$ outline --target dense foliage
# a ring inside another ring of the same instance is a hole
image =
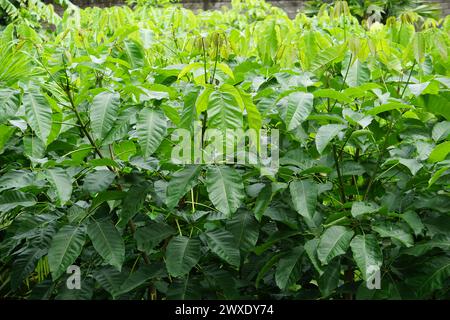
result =
[[[234,298],[307,299],[450,299],[450,157],[450,51],[450,19],[414,26],[408,19],[390,18],[385,25],[375,23],[367,30],[340,5],[311,18],[301,14],[291,21],[282,10],[256,0],[234,1],[232,10],[195,13],[173,5],[165,8],[139,7],[70,9],[60,18],[37,9],[2,29],[0,38],[0,296],[37,299],[230,299]],[[279,130],[279,168],[268,167],[265,163],[178,165],[170,157],[177,142],[171,134],[177,129],[195,130],[195,123],[205,129]],[[79,265],[82,279],[80,291],[67,289],[68,266]],[[366,283],[374,266],[381,268],[381,288],[369,291]]]

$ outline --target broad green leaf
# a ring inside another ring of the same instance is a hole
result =
[[[208,85],[204,88],[204,89],[198,96],[195,102],[195,107],[197,114],[198,115],[199,115],[204,111],[206,111],[208,107],[208,103],[210,95],[214,92],[214,88],[212,86]]]
[[[352,100],[344,93],[337,91],[336,90],[331,88],[326,88],[328,89],[319,89],[313,92],[315,98],[328,98],[336,100],[342,103],[350,103]]]
[[[425,228],[420,218],[415,212],[411,211],[408,211],[401,215],[402,218],[414,232],[416,236],[420,235],[424,229]]]
[[[420,298],[430,297],[431,294],[437,290],[444,288],[446,283],[450,277],[450,258],[446,256],[437,256],[424,261],[421,267],[417,272],[421,273],[416,276],[410,277],[405,281],[415,286],[414,287],[415,293]]]
[[[354,237],[350,244],[353,254],[353,256],[359,269],[361,270],[364,280],[368,280],[373,276],[373,272],[379,271],[382,265],[383,261],[383,256],[380,247],[379,247],[377,238],[373,235],[369,234],[370,235],[358,235]]]
[[[322,49],[319,53],[314,59],[311,65],[311,70],[314,72],[318,71],[324,67],[330,64],[339,62],[343,60],[345,55],[345,51],[347,47],[344,43],[344,45],[338,45],[331,47]]]
[[[112,172],[108,170],[97,170],[99,171],[94,171],[85,176],[83,188],[86,192],[92,193],[96,193],[104,191],[109,187],[114,180],[116,175]]]
[[[0,177],[0,192],[9,189],[20,189],[33,184],[34,180],[34,175],[32,172],[25,170],[10,170]]]
[[[318,245],[317,252],[318,257],[322,264],[325,265],[329,263],[333,258],[340,255],[345,254],[350,244],[350,242],[354,234],[354,232],[342,226],[333,226],[325,230],[325,231],[320,238],[320,241]]]
[[[96,139],[104,139],[112,128],[118,116],[120,101],[120,95],[117,93],[115,93],[104,91],[95,96],[93,100],[92,105],[90,109],[90,121],[93,134]]]
[[[293,92],[287,96],[282,98],[279,103],[284,109],[285,117],[284,115],[284,120],[289,131],[295,130],[301,123],[305,121],[310,114],[313,108],[313,103],[314,97],[311,93],[299,92]]]
[[[315,213],[317,203],[318,189],[317,184],[311,180],[300,180],[298,181],[294,181],[290,183],[290,193],[294,208],[299,214],[308,219],[312,220]]]
[[[85,228],[83,225],[79,226],[65,225],[56,233],[52,240],[52,242],[48,252],[48,261],[53,280],[57,280],[62,274],[66,272],[67,267],[73,264],[80,254],[85,242]]]
[[[247,113],[248,127],[258,131],[261,129],[262,123],[262,118],[260,113],[258,109],[254,103],[253,102],[252,96],[248,93],[240,89],[238,89]]]
[[[383,222],[372,225],[372,229],[383,237],[389,237],[397,240],[404,244],[407,248],[413,246],[414,241],[412,235],[404,230],[398,225],[392,222]]]
[[[450,121],[444,121],[437,123],[433,128],[432,133],[432,137],[435,142],[438,142],[444,139],[450,135]]]
[[[106,222],[93,220],[95,221],[89,224],[87,228],[87,232],[90,238],[95,249],[105,261],[109,264],[113,266],[118,270],[121,271],[122,267],[125,257],[125,248],[124,243],[122,237],[116,228],[112,223],[105,221]]]
[[[450,154],[450,141],[446,141],[436,146],[433,150],[429,156],[428,161],[433,163],[443,161],[447,156],[449,152]]]
[[[141,110],[138,116],[138,120],[136,126],[136,130],[139,143],[143,152],[144,158],[148,158],[154,153],[161,143],[166,133],[167,124],[166,120],[163,115],[159,112],[153,109],[145,108]]]
[[[394,110],[405,109],[409,109],[413,108],[412,106],[397,102],[389,102],[376,107],[375,107],[366,112],[366,114],[371,115],[376,115],[383,112]]]
[[[261,221],[261,218],[271,202],[273,194],[272,191],[272,186],[271,184],[267,184],[266,186],[261,189],[257,197],[255,202],[255,206],[253,210],[255,214],[255,218],[259,221]]]
[[[198,183],[198,178],[201,171],[202,167],[198,165],[190,165],[174,173],[168,185],[166,195],[166,203],[169,209],[171,209],[175,207],[183,196]]]
[[[346,84],[350,87],[356,87],[362,85],[370,80],[370,71],[366,63],[361,62],[357,58],[349,68],[348,64],[353,62],[349,59],[346,59],[343,64],[343,67],[341,71],[342,76],[345,77],[347,73]],[[348,74],[347,72],[348,69]]]
[[[137,245],[138,250],[146,252],[149,252],[162,241],[177,233],[170,225],[162,223],[153,223],[151,224],[137,229],[134,235]]]
[[[135,145],[132,141],[126,140],[114,144],[114,152],[116,157],[124,161],[128,161],[130,157],[134,155],[136,152],[136,147]]]
[[[241,205],[244,198],[244,187],[241,176],[238,173],[234,168],[226,166],[212,166],[207,169],[206,180],[206,186],[210,200],[219,211],[227,215],[232,215]]]
[[[140,184],[131,186],[122,202],[122,208],[120,214],[119,222],[117,224],[118,227],[124,227],[129,221],[131,219],[140,211],[149,192],[149,185],[146,183],[142,183]]]
[[[302,258],[304,251],[303,247],[299,246],[292,249],[285,257],[281,258],[277,265],[275,276],[275,280],[277,285],[281,290],[285,290],[297,282],[301,274],[301,266]]]
[[[178,236],[171,239],[166,249],[166,266],[168,271],[171,276],[176,277],[180,277],[185,275],[189,273],[192,268],[197,264],[200,258],[201,254],[201,242],[197,239],[190,238],[182,236]]]
[[[208,128],[213,128],[222,130],[242,128],[243,124],[243,117],[241,109],[238,102],[233,94],[223,91],[216,91],[218,90],[212,92],[209,96],[208,104],[207,108],[208,124]]]
[[[35,268],[38,261],[42,257],[46,254],[46,249],[41,249],[30,247],[25,250],[18,255],[15,259],[11,269],[11,289],[15,290],[20,287],[22,283],[30,274]]]
[[[95,279],[100,285],[104,289],[109,293],[110,293],[114,300],[121,292],[121,288],[125,280],[125,275],[114,268],[110,267],[105,267],[94,271],[93,275]]]
[[[306,252],[314,267],[319,274],[320,275],[322,275],[324,271],[323,270],[317,256],[317,248],[319,244],[319,240],[318,238],[314,238],[314,239],[309,240],[305,243],[304,247]]]
[[[226,262],[235,267],[239,269],[240,263],[240,252],[235,240],[233,234],[228,231],[221,229],[217,229],[215,230],[204,233],[206,239],[206,243],[213,253],[214,253]]]
[[[340,278],[341,265],[339,260],[329,264],[325,267],[323,272],[317,281],[322,297],[327,297],[331,295],[335,290],[338,287]]]
[[[148,280],[158,277],[158,278],[167,276],[163,263],[153,263],[150,265],[145,265],[141,266],[138,270],[134,272],[121,284],[119,292],[115,293],[119,296],[126,293],[130,292],[135,289],[141,286],[148,284]]]
[[[450,250],[450,235],[438,235],[429,240],[428,239],[421,242],[418,242],[413,246],[404,250],[403,249],[403,253],[414,256],[420,256],[425,254],[431,250],[435,248],[439,248],[445,251]]]
[[[351,213],[353,217],[357,217],[362,215],[375,213],[375,212],[379,211],[380,207],[375,203],[371,202],[361,202],[357,201],[352,203]]]
[[[316,135],[315,140],[317,151],[321,154],[322,154],[326,147],[334,137],[336,137],[340,132],[346,128],[346,126],[345,125],[333,124],[329,124],[320,127]]]
[[[17,207],[30,207],[36,204],[36,199],[32,194],[14,190],[9,190],[4,192],[0,196],[0,212],[6,212],[11,210]]]
[[[428,183],[428,187],[430,187],[442,176],[450,169],[450,166],[446,166],[442,168],[441,168],[434,173],[433,176],[429,179]]]
[[[257,242],[259,235],[259,226],[257,222],[251,213],[245,210],[242,210],[226,222],[226,229],[232,233],[234,237],[239,248],[244,251],[248,251],[252,250],[255,246]]]
[[[52,125],[52,109],[44,95],[38,93],[30,92],[26,92],[23,97],[23,104],[25,109],[26,119],[28,123],[33,130],[39,138],[39,139],[45,143],[50,134]]]
[[[47,175],[46,176],[47,179],[55,189],[59,200],[59,204],[62,205],[66,204],[70,200],[72,193],[72,183],[71,179],[63,168],[51,168],[46,171]]]
[[[3,125],[0,124],[0,154],[2,153],[6,144],[12,136],[15,130],[14,128],[9,126]]]

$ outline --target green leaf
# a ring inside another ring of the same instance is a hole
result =
[[[113,268],[109,267],[105,267],[94,271],[93,276],[103,289],[110,293],[114,300],[118,296],[119,296],[121,292],[121,288],[124,283],[125,279],[124,274]]]
[[[315,213],[317,203],[318,189],[317,184],[311,180],[300,180],[291,182],[289,187],[290,191],[291,198],[295,209],[299,214],[308,219],[312,220]]]
[[[57,280],[62,274],[66,272],[67,267],[73,264],[80,254],[85,242],[85,229],[83,225],[79,226],[65,225],[56,233],[52,240],[52,242],[48,252],[48,261],[53,280]]]
[[[447,252],[450,248],[450,235],[438,235],[436,236],[430,240],[426,240],[421,242],[416,243],[414,246],[403,250],[403,253],[406,254],[414,256],[420,256],[425,254],[434,248],[439,248]]]
[[[171,226],[163,223],[153,223],[151,224],[137,229],[134,235],[137,245],[138,250],[146,252],[149,252],[162,241],[177,233]]]
[[[136,126],[136,130],[139,143],[143,152],[144,158],[148,158],[154,153],[161,143],[166,133],[167,123],[165,117],[159,112],[153,109],[148,108],[144,108],[139,113],[137,122]]]
[[[314,97],[317,98],[328,98],[336,100],[342,103],[350,103],[352,100],[344,93],[334,90],[336,89],[329,88],[325,88],[327,89],[319,89],[313,92]]]
[[[20,287],[24,279],[28,277],[35,268],[38,261],[42,257],[46,254],[46,250],[32,247],[28,248],[19,254],[15,259],[11,269],[11,289],[15,290]]]
[[[126,293],[130,292],[135,289],[146,284],[148,284],[148,280],[158,277],[167,277],[164,266],[160,263],[153,263],[150,265],[145,265],[141,266],[138,270],[133,273],[124,281],[120,287],[120,290],[115,293],[119,296]]]
[[[49,104],[44,95],[38,93],[26,92],[23,97],[23,104],[25,109],[26,119],[28,123],[32,129],[40,139],[45,143],[50,134],[52,125],[52,110]]]
[[[207,85],[204,89],[198,96],[195,102],[195,110],[196,108],[197,115],[199,115],[204,111],[206,111],[208,107],[208,103],[210,95],[214,92],[214,90],[213,86],[209,85]]]
[[[424,262],[421,267],[418,271],[419,275],[409,278],[405,281],[414,285],[415,292],[419,298],[423,298],[428,297],[437,290],[444,288],[446,283],[450,277],[450,258],[446,256],[438,256],[430,259]]]
[[[321,154],[333,138],[337,136],[340,132],[346,128],[346,126],[345,125],[333,124],[329,124],[320,127],[316,135],[315,140],[317,151]]]
[[[201,254],[201,242],[197,239],[190,238],[182,236],[178,236],[171,239],[166,249],[166,266],[168,271],[171,276],[176,277],[180,277],[185,275],[189,273],[192,268],[197,264],[200,258]]]
[[[52,185],[55,189],[58,196],[59,202],[60,205],[64,205],[70,200],[72,192],[72,183],[71,179],[63,168],[53,168],[47,170],[46,178]]]
[[[253,102],[252,96],[248,93],[240,89],[238,89],[239,93],[241,97],[247,113],[248,126],[258,132],[261,129],[263,120],[259,111],[255,104]]]
[[[389,237],[397,240],[404,244],[407,247],[411,247],[413,244],[413,238],[411,234],[402,229],[399,225],[389,222],[381,222],[374,225],[372,225],[372,229],[383,237]]]
[[[36,204],[36,199],[32,194],[14,190],[10,190],[3,192],[0,196],[0,212],[7,212],[17,207],[30,207]]]
[[[305,121],[310,114],[313,108],[313,103],[314,97],[311,93],[299,92],[293,92],[287,96],[282,98],[279,103],[284,109],[285,115],[284,120],[289,131],[295,130],[301,123]]]
[[[243,210],[226,222],[226,229],[232,233],[234,237],[239,248],[244,251],[248,251],[252,250],[255,246],[257,242],[259,235],[259,226],[257,222],[251,213],[245,210]]]
[[[272,186],[271,184],[267,184],[262,188],[257,197],[255,202],[255,206],[253,210],[255,214],[255,218],[260,222],[262,217],[272,200]]]
[[[446,141],[436,146],[432,151],[429,156],[428,161],[433,163],[438,162],[445,160],[445,159],[450,151],[450,141]]]
[[[380,208],[376,203],[370,202],[360,202],[356,201],[352,203],[351,213],[353,217],[357,217],[362,215],[371,214],[376,212],[380,210]]]
[[[166,193],[166,204],[169,209],[173,209],[178,203],[181,198],[191,189],[198,183],[198,178],[201,171],[202,167],[198,165],[189,165],[174,173],[168,185]]]
[[[330,296],[339,285],[341,266],[340,261],[336,261],[331,263],[325,267],[324,271],[321,275],[317,281],[322,297],[326,297]]]
[[[83,187],[84,190],[89,193],[96,193],[104,191],[109,187],[114,180],[116,175],[112,172],[108,170],[99,170],[90,173],[85,177]]]
[[[227,215],[233,214],[241,205],[244,198],[244,187],[241,177],[234,168],[226,166],[212,166],[207,169],[206,180],[206,186],[210,200],[219,211]]]
[[[424,229],[425,228],[420,218],[415,212],[411,211],[408,211],[401,215],[402,218],[414,232],[416,236],[420,235]]]
[[[340,73],[345,77],[347,70],[348,69],[348,73],[346,79],[346,84],[350,87],[356,87],[362,85],[370,80],[370,71],[366,63],[364,63],[356,59],[353,63],[349,68],[348,65],[352,61],[349,59],[345,59],[347,60],[343,63],[343,67]]]
[[[6,144],[9,140],[13,134],[15,130],[13,127],[2,125],[0,125],[0,154],[2,153]]]
[[[404,104],[397,102],[388,102],[390,103],[383,104],[379,106],[373,108],[366,112],[366,114],[371,115],[376,115],[383,112],[394,110],[405,109],[409,109],[413,108],[412,106]]]
[[[117,93],[115,93],[104,91],[95,96],[93,100],[92,105],[90,109],[90,121],[93,134],[95,138],[101,140],[105,138],[114,125],[115,121],[118,116],[120,101],[120,95]]]
[[[323,270],[317,256],[317,248],[319,244],[319,240],[318,238],[314,238],[314,239],[309,240],[305,243],[304,247],[306,252],[314,267],[319,274],[320,275],[322,275],[324,271]]]
[[[140,184],[131,186],[131,188],[127,192],[125,197],[122,203],[123,203],[119,221],[117,224],[118,227],[124,227],[129,221],[131,219],[140,211],[144,203],[146,198],[149,191],[149,185],[146,183],[142,183]]]
[[[113,266],[118,270],[121,271],[122,267],[125,257],[125,248],[124,243],[122,237],[114,225],[110,222],[103,222],[95,221],[87,226],[87,232],[90,238],[95,249],[105,261],[109,264]]]
[[[433,128],[432,133],[432,137],[435,142],[438,142],[444,139],[450,135],[450,121],[444,121],[437,123]]]
[[[285,290],[296,283],[300,277],[301,273],[301,263],[304,250],[302,246],[299,246],[294,248],[284,257],[280,259],[277,266],[275,276],[275,280],[277,285],[281,290]]]
[[[370,279],[373,275],[372,273],[380,269],[382,265],[383,261],[383,256],[376,237],[370,234],[368,235],[358,235],[354,237],[350,244],[353,254],[353,256],[359,269],[361,270],[364,281]]]
[[[345,254],[349,246],[351,240],[354,234],[354,232],[342,226],[333,226],[325,230],[325,231],[320,238],[320,241],[317,250],[317,254],[319,259],[323,265],[327,264],[335,257],[340,255]]]
[[[233,234],[225,230],[221,229],[217,229],[215,230],[204,233],[206,239],[206,243],[213,253],[214,253],[226,262],[235,267],[239,269],[240,263],[240,252],[235,241]]]
[[[209,96],[207,111],[208,121],[208,128],[214,128],[222,130],[231,129],[242,128],[243,124],[243,117],[241,109],[234,95],[229,92],[221,91],[213,91]]]

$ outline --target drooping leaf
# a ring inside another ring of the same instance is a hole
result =
[[[206,176],[206,185],[209,197],[216,208],[221,212],[227,215],[231,215],[241,206],[244,196],[244,188],[241,177],[234,168],[224,166],[212,166],[208,168]]]
[[[358,235],[353,238],[350,244],[353,254],[355,261],[362,273],[363,279],[366,280],[373,276],[373,272],[377,271],[381,268],[383,261],[383,256],[381,250],[379,246],[378,241],[374,235]]]
[[[93,100],[92,105],[90,109],[90,119],[92,131],[96,139],[104,139],[112,128],[113,127],[119,112],[120,96],[118,93],[114,93],[106,91],[104,91],[95,96]]]
[[[39,138],[39,139],[45,143],[47,139],[50,134],[52,125],[52,110],[49,104],[44,95],[34,92],[26,92],[23,97],[23,104],[25,109],[26,119],[28,123],[33,130]]]
[[[72,192],[72,183],[71,179],[63,168],[51,168],[46,171],[47,175],[45,176],[55,189],[58,196],[59,202],[62,205],[66,204],[70,200]]]
[[[196,165],[190,165],[174,173],[169,183],[167,188],[166,199],[166,203],[169,209],[174,208],[178,203],[181,198],[192,188],[198,183],[198,177],[201,171],[202,166]]]
[[[147,108],[143,108],[140,112],[138,116],[138,120],[136,126],[136,130],[139,143],[143,152],[144,158],[148,158],[154,153],[161,143],[166,133],[167,124],[166,120],[163,115],[159,112],[153,109]]]
[[[233,234],[225,230],[221,229],[217,229],[215,230],[204,233],[208,247],[218,256],[226,262],[233,266],[237,268],[240,266],[240,252],[235,240]]]
[[[291,182],[290,187],[290,192],[292,201],[295,209],[299,214],[308,219],[312,219],[315,213],[317,203],[318,189],[317,184],[310,180],[300,180]]]
[[[108,170],[97,170],[99,171],[94,171],[85,176],[83,188],[86,192],[92,193],[96,193],[104,191],[109,187],[114,180],[116,175],[112,172]]]
[[[200,258],[201,254],[201,243],[198,239],[181,236],[178,236],[171,239],[166,249],[166,266],[168,271],[171,276],[176,277],[180,277],[186,275],[196,265]]]
[[[345,125],[333,124],[329,124],[327,125],[321,126],[318,131],[315,138],[316,147],[319,153],[322,153],[326,147],[334,137],[336,137],[340,132],[346,128],[346,126]]]
[[[299,246],[292,249],[286,257],[281,258],[277,266],[275,276],[275,280],[277,285],[281,290],[285,290],[297,282],[300,276],[301,272],[301,259],[303,255],[304,251],[303,246]]]
[[[80,254],[85,241],[85,227],[82,225],[79,226],[65,225],[56,233],[52,240],[52,242],[48,252],[48,261],[53,280],[57,279],[64,273],[65,273],[68,266],[72,265]]]
[[[259,235],[259,226],[257,222],[251,213],[245,210],[241,210],[243,211],[239,212],[229,220],[227,221],[226,225],[226,229],[232,233],[234,237],[239,248],[244,251],[250,251],[256,245]]]
[[[95,220],[87,226],[87,233],[92,242],[93,246],[103,259],[109,264],[113,266],[118,270],[121,271],[122,267],[125,257],[125,248],[123,240],[120,234],[113,224],[109,222],[97,221]]]
[[[285,110],[285,115],[284,120],[286,124],[289,131],[294,130],[303,122],[305,121],[310,114],[313,108],[313,101],[314,97],[311,93],[299,92],[293,92],[280,100],[279,104],[283,106]]]
[[[340,255],[345,254],[350,244],[350,242],[354,234],[354,232],[342,226],[332,226],[325,230],[325,231],[320,238],[320,241],[318,245],[317,252],[318,257],[322,264],[326,265],[335,257]]]

